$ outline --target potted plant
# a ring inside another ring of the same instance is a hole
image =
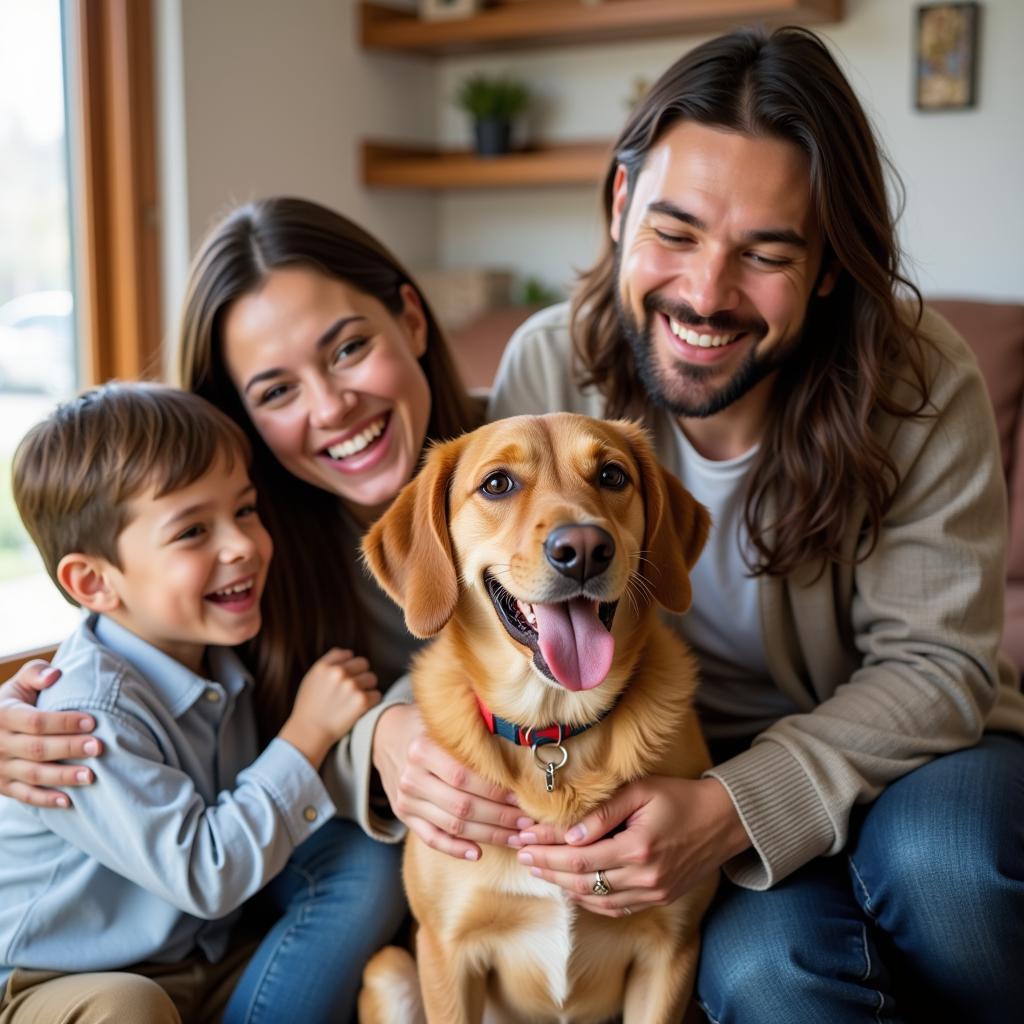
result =
[[[525,110],[529,102],[529,93],[525,85],[509,77],[492,77],[480,72],[467,78],[461,85],[456,96],[456,104],[473,118],[474,134],[477,153],[485,157],[505,153],[510,150],[511,132],[513,120]]]

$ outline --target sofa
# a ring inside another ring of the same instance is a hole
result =
[[[972,347],[988,386],[995,413],[1008,492],[1010,525],[1005,602],[1004,648],[1024,677],[1024,303],[1000,303],[953,298],[927,299],[928,304],[948,319]],[[475,390],[484,390],[491,384],[504,344],[518,326],[533,310],[523,306],[493,310],[449,336],[465,382]]]
[[[971,345],[986,381],[995,412],[1009,502],[1009,537],[1005,599],[1003,647],[1024,677],[1024,304],[986,302],[974,300],[945,298],[928,300],[928,304],[946,318]]]

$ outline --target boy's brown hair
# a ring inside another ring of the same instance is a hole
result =
[[[200,396],[161,384],[113,382],[87,390],[59,407],[27,433],[16,450],[13,466],[13,493],[20,516],[42,556],[49,575],[57,582],[57,567],[64,555],[74,552],[101,556],[120,569],[118,538],[129,521],[128,501],[150,487],[158,498],[200,479],[222,455],[232,468],[236,457],[249,464],[252,449],[241,428]]]

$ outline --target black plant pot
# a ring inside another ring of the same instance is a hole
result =
[[[487,118],[474,121],[474,130],[477,154],[481,156],[495,156],[507,153],[511,150],[511,123],[508,119],[500,118]]]

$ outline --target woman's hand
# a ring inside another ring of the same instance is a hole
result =
[[[616,917],[649,907],[670,904],[732,857],[752,845],[726,790],[716,779],[687,780],[653,777],[623,786],[611,799],[567,831],[564,836],[553,826],[537,826],[521,833],[519,860],[535,875],[561,886],[580,905],[595,913]],[[601,870],[612,892],[604,896],[593,894],[596,871]],[[601,838],[623,823],[624,828],[611,837]]]
[[[507,846],[521,829],[533,826],[534,822],[518,809],[511,794],[494,786],[459,763],[430,740],[415,705],[395,705],[382,713],[375,730],[373,745],[373,760],[394,814],[427,845],[457,858],[475,860],[481,856],[480,844]]]
[[[61,671],[40,660],[27,662],[10,680],[0,685],[0,793],[32,805],[50,807],[70,807],[70,801],[65,794],[49,787],[72,787],[90,784],[94,777],[92,771],[80,765],[58,765],[49,762],[97,756],[103,750],[100,741],[87,735],[96,725],[91,716],[78,712],[43,712],[35,709],[38,692],[49,687],[59,679]]]

